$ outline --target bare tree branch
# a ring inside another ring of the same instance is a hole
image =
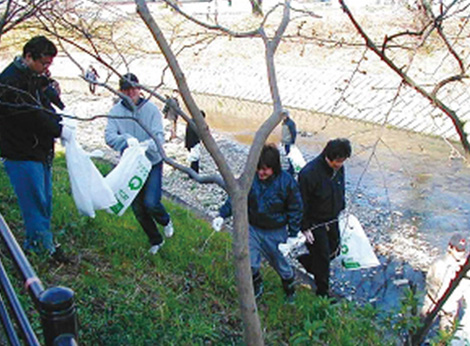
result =
[[[188,14],[179,7],[177,3],[169,0],[163,0],[165,3],[178,13],[188,20],[197,24],[200,26],[210,30],[216,30],[226,34],[230,36],[240,38],[257,36],[259,33],[259,29],[254,30],[245,32],[237,32],[225,27],[218,25],[214,25],[204,22],[193,17]],[[139,8],[139,4],[138,7]]]
[[[365,32],[361,26],[356,20],[352,13],[346,5],[344,0],[339,0],[343,10],[347,15],[358,32],[363,38],[368,48],[372,51],[383,61],[397,74],[399,75],[403,82],[410,86],[429,101],[433,105],[449,117],[453,123],[464,149],[468,156],[470,153],[470,145],[467,138],[467,135],[463,129],[464,123],[460,120],[455,111],[451,109],[438,98],[429,93],[415,82],[400,68],[380,50]]]

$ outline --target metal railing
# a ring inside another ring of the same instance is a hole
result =
[[[74,299],[74,292],[68,288],[62,287],[55,287],[44,289],[43,285],[33,269],[1,214],[0,215],[0,234],[12,259],[20,274],[25,288],[29,294],[40,316],[45,345],[64,346],[78,345],[78,323]],[[18,298],[1,260],[0,261],[0,288],[2,294],[0,298],[0,319],[5,331],[6,336],[11,345],[22,345],[21,340],[27,345],[41,345]]]

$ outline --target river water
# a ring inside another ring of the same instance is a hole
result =
[[[345,137],[351,140],[353,147],[353,156],[346,162],[347,178],[347,193],[352,205],[395,215],[401,216],[401,221],[411,225],[421,237],[432,246],[444,251],[452,232],[459,231],[467,235],[470,218],[470,169],[463,159],[454,155],[451,144],[460,150],[459,143],[449,143],[440,138],[435,138],[375,125],[331,117],[323,114],[294,109],[289,111],[301,133],[296,143],[307,159],[314,157],[321,151],[328,140],[336,137]],[[231,99],[199,96],[198,102],[208,115],[210,127],[228,134],[241,143],[250,144],[255,132],[271,111],[270,106]],[[267,141],[279,143],[281,131],[279,125]]]

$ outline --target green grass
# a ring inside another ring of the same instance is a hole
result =
[[[85,345],[243,345],[242,330],[234,278],[230,235],[226,233],[213,233],[207,222],[198,219],[189,211],[166,200],[164,203],[172,217],[175,229],[174,237],[167,240],[161,251],[155,257],[148,254],[149,242],[129,210],[120,218],[100,210],[95,219],[79,216],[72,199],[64,158],[59,156],[54,163],[54,189],[53,228],[56,241],[62,243],[65,252],[73,257],[76,263],[68,265],[53,264],[41,257],[32,257],[31,262],[46,287],[61,285],[75,290],[80,329],[80,342]],[[262,269],[265,280],[265,293],[258,306],[268,345],[310,345],[317,344],[340,345],[376,345],[393,344],[397,338],[384,338],[385,328],[379,326],[376,311],[370,307],[361,308],[346,302],[336,305],[315,297],[309,289],[300,287],[295,305],[286,305],[279,278],[271,268],[266,266]],[[0,211],[21,243],[23,235],[21,219],[14,195],[4,171],[0,168]],[[111,168],[102,162],[99,167],[103,173]],[[36,328],[40,331],[37,314],[32,313]]]

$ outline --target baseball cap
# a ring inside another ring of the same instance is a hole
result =
[[[135,87],[133,83],[139,83],[139,81],[135,74],[131,73],[126,73],[128,74],[123,75],[119,82],[119,86],[120,90],[127,90],[132,88]]]
[[[457,251],[465,251],[466,249],[466,240],[460,233],[456,233],[450,238],[449,245],[454,247]]]

